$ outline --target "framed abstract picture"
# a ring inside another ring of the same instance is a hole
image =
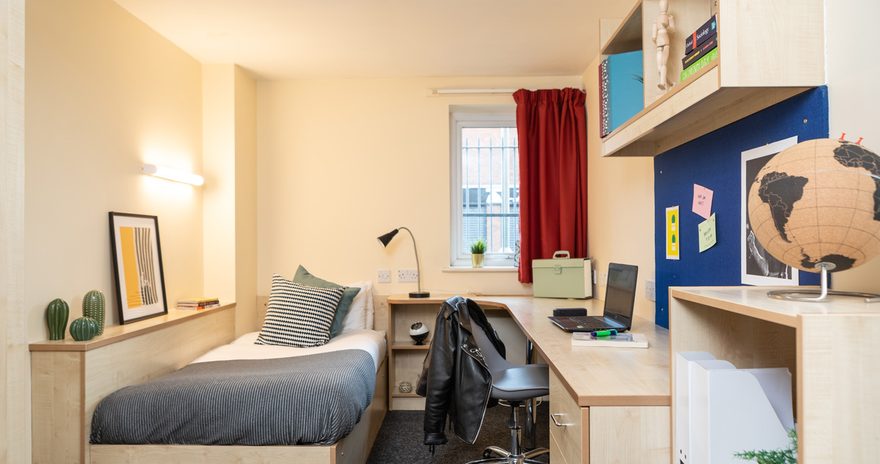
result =
[[[117,305],[120,323],[124,324],[168,313],[165,290],[159,237],[158,220],[156,216],[109,212],[111,244],[111,252],[113,256]]]

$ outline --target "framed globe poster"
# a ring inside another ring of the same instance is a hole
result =
[[[781,262],[768,253],[758,241],[748,217],[748,199],[750,190],[753,186],[760,189],[763,180],[757,178],[760,171],[774,155],[798,143],[798,137],[794,136],[789,138],[751,149],[742,152],[741,179],[741,280],[742,284],[753,285],[795,286],[800,284],[798,270]],[[766,189],[760,193],[762,201],[778,211],[776,227],[784,228],[787,215],[792,209],[792,205],[786,203],[794,201],[782,195],[776,195]]]
[[[157,216],[111,212],[109,216],[110,224],[111,248],[115,278],[116,298],[120,324],[124,324],[168,313],[166,299]]]

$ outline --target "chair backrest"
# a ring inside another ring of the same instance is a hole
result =
[[[508,368],[511,364],[500,355],[486,334],[478,324],[472,322],[473,336],[476,343],[483,355],[487,366],[492,373]]]

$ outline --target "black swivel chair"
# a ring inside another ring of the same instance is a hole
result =
[[[540,448],[523,453],[522,444],[522,427],[518,420],[517,413],[520,405],[527,400],[547,395],[549,390],[549,377],[548,366],[544,364],[532,364],[520,365],[511,363],[500,355],[482,330],[475,330],[473,334],[476,343],[481,350],[492,377],[492,387],[491,397],[500,400],[504,400],[509,403],[511,411],[509,426],[511,434],[511,447],[509,451],[496,446],[487,447],[484,451],[484,459],[472,461],[467,464],[498,463],[522,464],[541,463],[531,458],[548,453],[548,449]]]

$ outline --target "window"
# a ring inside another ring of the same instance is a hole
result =
[[[485,266],[514,266],[514,254],[520,241],[519,218],[519,165],[517,136],[514,109],[503,112],[486,112],[452,111],[452,128],[452,186],[452,235],[451,266],[471,266],[470,246],[479,239],[486,241]]]

